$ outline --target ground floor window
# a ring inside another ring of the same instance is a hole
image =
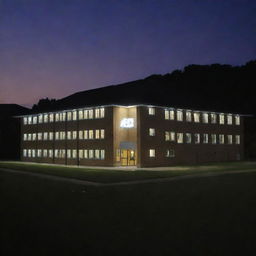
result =
[[[149,157],[153,157],[151,158],[155,157],[155,149],[149,149]]]
[[[171,157],[169,158],[175,157],[175,151],[172,149],[167,149],[166,153],[166,157]]]

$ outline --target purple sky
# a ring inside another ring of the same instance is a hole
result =
[[[81,0],[0,0],[0,103],[15,103],[30,106],[43,97],[60,98],[79,91],[120,83],[143,78],[152,74],[164,74],[191,64],[208,64],[217,63],[239,65],[256,58],[256,0],[250,0]]]

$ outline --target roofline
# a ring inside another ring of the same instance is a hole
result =
[[[99,105],[95,106],[95,105],[79,107],[75,108],[62,109],[62,110],[47,111],[43,112],[26,114],[27,115],[22,115],[14,116],[15,118],[19,118],[29,116],[31,116],[43,114],[66,112],[69,111],[80,110],[88,108],[107,107],[124,107],[128,108],[133,107],[153,107],[162,108],[166,109],[166,108],[170,109],[183,110],[197,112],[213,113],[220,114],[230,114],[242,116],[247,116],[247,117],[251,116],[251,117],[255,115],[249,114],[240,114],[228,112],[222,112],[202,110],[192,109],[176,107],[165,106],[161,106],[149,104],[141,104],[123,105],[114,104],[111,104],[107,105]]]

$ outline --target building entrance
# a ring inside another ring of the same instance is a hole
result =
[[[121,149],[121,166],[135,166],[136,164],[136,157],[135,150],[125,149]]]

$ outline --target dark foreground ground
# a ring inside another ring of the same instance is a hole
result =
[[[23,175],[0,172],[0,255],[33,255],[37,256],[56,255],[188,255],[255,255],[256,219],[256,173],[232,174],[215,177],[205,177],[160,183],[105,187],[86,187],[79,185]]]

